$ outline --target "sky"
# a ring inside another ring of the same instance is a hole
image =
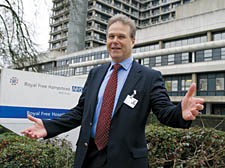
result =
[[[21,0],[23,1],[24,9],[24,19],[27,23],[29,26],[29,30],[31,30],[33,36],[33,40],[37,45],[38,43],[38,50],[42,52],[43,52],[47,51],[49,47],[49,43],[48,42],[50,38],[50,34],[49,36],[50,31],[50,27],[49,25],[51,12],[52,4],[52,0]]]

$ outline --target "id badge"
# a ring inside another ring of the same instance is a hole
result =
[[[132,108],[134,108],[138,102],[139,101],[132,96],[128,95],[127,96],[124,102],[126,104]]]

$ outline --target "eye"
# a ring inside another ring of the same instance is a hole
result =
[[[126,37],[123,35],[119,35],[118,38],[120,39],[124,39]]]
[[[112,35],[109,35],[108,38],[110,39],[112,39],[116,36]]]

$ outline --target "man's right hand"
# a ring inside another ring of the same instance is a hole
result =
[[[47,132],[43,124],[42,120],[31,116],[32,115],[27,115],[27,117],[30,121],[35,122],[33,123],[35,124],[30,127],[26,129],[21,131],[21,133],[28,137],[32,139],[37,139],[42,138],[46,136],[47,136]]]

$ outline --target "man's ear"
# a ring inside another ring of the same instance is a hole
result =
[[[134,47],[135,41],[137,39],[134,38],[131,40],[132,44],[132,49]]]

